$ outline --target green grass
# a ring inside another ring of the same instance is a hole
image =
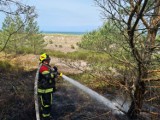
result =
[[[76,52],[65,53],[58,51],[54,51],[46,50],[45,52],[49,54],[51,56],[57,57],[59,58],[63,58],[75,60],[82,60],[90,62],[90,63],[99,62],[103,63],[104,61],[104,63],[108,61],[110,58],[108,54],[102,53],[93,52],[93,51],[84,50],[74,51]]]
[[[61,58],[66,58],[67,57],[66,53],[60,52],[62,51],[57,51],[45,50],[44,52],[51,56]]]

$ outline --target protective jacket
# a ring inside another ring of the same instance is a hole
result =
[[[55,79],[56,75],[54,75],[54,72],[52,68],[51,70],[51,66],[47,65],[43,63],[42,62],[42,66],[40,68],[39,72],[38,87],[38,91],[40,103],[40,114],[43,119],[44,120],[50,120],[51,104],[52,106],[53,96],[52,94],[55,90]]]
[[[55,77],[54,72],[49,65],[43,64],[42,65],[39,71],[39,75],[38,86],[38,91],[39,95],[41,93],[51,93],[55,91]]]

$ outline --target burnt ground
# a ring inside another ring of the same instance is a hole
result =
[[[34,99],[34,81],[36,73],[36,70],[30,71],[19,70],[11,71],[4,71],[0,69],[0,120],[36,120],[35,116]],[[80,90],[76,88],[66,81],[60,79],[57,83],[57,90],[53,95],[53,99],[52,114],[53,120],[127,120],[129,119],[125,116],[112,114],[111,110],[107,108],[107,107],[93,99],[85,93]],[[106,98],[112,99],[116,97],[112,94],[105,93],[107,94]],[[146,114],[145,113],[144,118],[136,119],[139,120],[151,120],[151,118],[149,117],[145,117],[148,115]],[[157,119],[159,118],[155,119],[153,120],[159,120]]]
[[[34,95],[33,93],[34,89],[34,85],[35,69],[34,71],[24,72],[23,68],[18,70],[14,69],[15,70],[9,70],[3,71],[5,70],[0,70],[0,120],[35,120],[34,100]]]
[[[52,112],[52,116],[54,120],[123,120],[127,119],[127,118],[123,116],[117,115],[112,114],[111,110],[107,108],[107,107],[93,99],[85,93],[80,90],[81,89],[76,88],[70,84],[65,81],[59,81],[61,82],[57,83],[57,93],[56,91],[53,95],[53,103]]]
[[[0,76],[1,74],[0,81],[0,120],[36,120],[35,116],[34,103],[34,80],[36,72],[36,70],[25,72],[22,70],[15,72],[0,71]],[[67,82],[63,80],[60,80],[57,84],[57,90],[53,95],[53,103],[52,112],[53,120],[124,120],[124,117],[120,117],[115,115],[112,115],[111,111],[105,106],[99,103],[91,98],[80,90],[76,88]]]
[[[9,71],[0,71],[0,103],[0,120],[36,120],[35,116],[34,101],[34,82],[36,71],[36,70],[25,72],[23,71],[25,70],[20,70],[15,72]],[[127,120],[129,119],[125,116],[120,115],[112,114],[111,110],[107,108],[107,107],[93,99],[85,93],[83,92],[66,81],[60,79],[57,83],[57,90],[53,95],[53,103],[52,110],[51,115],[52,113],[53,120]],[[111,97],[109,98],[114,98],[114,94],[111,94],[107,96]],[[140,119],[143,120],[147,120],[145,119]]]

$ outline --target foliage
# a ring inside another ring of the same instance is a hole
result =
[[[151,85],[147,84],[146,80],[152,82],[159,80],[155,78],[155,77],[151,75],[151,71],[159,71],[159,66],[155,60],[156,57],[159,50],[159,44],[157,44],[156,38],[160,25],[160,16],[159,18],[160,10],[160,1],[158,0],[138,0],[136,1],[132,0],[126,1],[128,0],[94,0],[98,6],[99,7],[100,7],[105,18],[112,21],[117,28],[121,31],[120,33],[124,36],[122,44],[122,49],[124,49],[124,52],[122,52],[121,56],[126,59],[122,59],[119,61],[123,62],[123,66],[126,66],[128,70],[129,69],[135,73],[136,74],[131,74],[131,79],[133,80],[132,84],[128,84],[129,79],[124,76],[124,80],[128,81],[127,82],[127,87],[130,93],[131,99],[132,101],[129,109],[127,113],[131,118],[138,118],[142,110],[145,97],[145,91],[148,91],[153,92],[153,90],[147,88]],[[127,74],[130,75],[127,70],[125,74],[123,75]],[[153,112],[148,111],[151,115],[152,113]],[[149,96],[155,98],[154,95],[153,96]],[[130,58],[132,59],[128,59],[128,56]],[[156,89],[156,86],[153,88]],[[115,49],[119,49],[119,46],[118,48]],[[128,53],[128,55],[127,54],[123,53]]]
[[[37,23],[33,18],[28,20],[25,25],[23,25],[22,18],[18,15],[14,16],[10,16],[8,15],[5,19],[3,23],[1,35],[2,35],[0,41],[1,41],[0,48],[2,49],[5,45],[9,35],[10,37],[7,44],[5,48],[5,52],[25,53],[37,53],[42,50],[42,49],[45,45],[44,44],[43,36],[39,33],[39,29],[37,25]],[[10,36],[10,33],[13,33],[15,31],[17,32]]]
[[[97,70],[102,73],[108,73],[112,72],[108,69],[112,68],[116,69],[116,72],[118,72],[123,75],[124,71],[129,70],[125,66],[129,65],[129,64],[132,60],[133,66],[135,62],[133,58],[130,54],[130,49],[125,39],[125,38],[114,24],[110,21],[108,21],[100,28],[84,35],[82,39],[82,42],[78,44],[81,48],[88,49],[96,52],[102,55],[101,57],[99,54],[99,59],[96,59],[92,57],[96,56],[95,52],[92,53],[95,53],[91,56],[92,55],[87,55],[91,58],[95,59],[94,62],[92,60],[91,65],[94,70]],[[103,56],[106,56],[107,59],[103,59],[106,58]],[[96,72],[98,71],[94,71]]]
[[[19,31],[21,31],[21,29],[23,29],[25,24],[29,19],[34,18],[38,15],[35,12],[35,7],[28,5],[24,4],[23,1],[11,0],[2,0],[0,3],[0,12],[1,14],[5,14],[7,19],[9,19],[5,21],[6,23],[5,25],[3,22],[4,27],[8,28],[10,25],[10,31],[5,31],[8,33],[2,34],[4,35],[0,38],[2,41],[0,52],[4,51],[7,46],[10,40],[11,42],[13,39],[11,41],[11,37],[13,38],[12,36]],[[13,24],[16,23],[16,19],[17,20],[23,24]],[[14,46],[15,49],[17,46],[17,41],[16,39]],[[13,49],[13,46],[12,46],[8,47],[8,48],[12,47]],[[15,52],[17,50],[16,48]],[[11,18],[8,18],[9,17]],[[19,19],[20,18],[22,19]]]
[[[23,25],[22,27],[19,27],[23,24],[22,23],[20,16],[17,15],[16,17],[15,15],[13,19],[12,17],[8,15],[4,21],[2,27],[2,36],[1,40],[4,42],[2,42],[3,44],[1,46],[1,50],[5,44],[8,37],[10,33],[12,33],[17,29],[18,29],[16,34],[15,34],[11,37],[9,42],[7,46],[6,47],[6,51],[10,52],[9,51],[15,52],[17,53],[20,48],[18,48],[23,46],[20,45],[21,41],[20,43],[20,38],[21,38],[23,34],[22,34],[24,30],[24,29]]]
[[[118,44],[114,47],[119,46],[120,42],[123,38],[123,36],[121,36],[120,31],[118,31],[116,27],[113,25],[111,21],[107,21],[109,22],[104,23],[104,25],[100,28],[84,35],[82,39],[82,42],[78,45],[83,48],[92,50],[105,52],[107,51],[109,52],[110,45],[115,44],[116,41],[117,43]]]
[[[44,43],[43,35],[39,33],[39,28],[37,23],[34,19],[30,19],[27,25],[25,30],[28,35],[26,42],[26,45],[27,49],[31,49],[31,52],[35,53],[35,54],[41,51],[44,47],[45,46],[46,46]]]

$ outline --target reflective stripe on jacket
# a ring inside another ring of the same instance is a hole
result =
[[[55,87],[55,81],[54,76],[50,69],[50,66],[48,65],[43,64],[40,69],[39,72],[38,87],[38,93],[46,93],[53,92],[53,90]]]
[[[49,93],[53,92],[53,88],[43,89],[38,88],[38,93]]]

